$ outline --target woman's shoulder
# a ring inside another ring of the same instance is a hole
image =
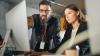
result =
[[[81,21],[80,26],[79,28],[83,30],[87,30],[88,29],[87,26],[88,28],[87,22],[82,22]]]

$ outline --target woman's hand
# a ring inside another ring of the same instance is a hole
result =
[[[79,52],[78,51],[74,49],[69,49],[71,50],[65,50],[64,54],[66,55],[64,56],[79,56]]]

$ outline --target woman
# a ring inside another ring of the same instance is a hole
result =
[[[63,39],[62,40],[61,45],[68,40],[71,39],[70,42],[72,42],[68,45],[72,45],[73,41],[73,40],[75,37],[75,36],[84,31],[87,30],[87,24],[85,20],[85,18],[82,14],[80,10],[73,4],[71,4],[67,6],[64,11],[65,15],[65,22],[68,23],[64,25],[67,25],[66,31]],[[77,44],[77,46],[78,46],[80,50],[79,51],[80,56],[83,55],[87,54],[89,51],[89,44],[88,39],[82,42]],[[71,48],[74,49],[76,48],[76,45],[75,45]]]

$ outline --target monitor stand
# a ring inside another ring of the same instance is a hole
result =
[[[6,33],[3,43],[0,47],[0,56],[11,55],[24,55],[25,53],[25,51],[17,51],[15,46],[14,45],[15,40],[14,42],[13,38],[13,31],[12,30],[8,30]]]

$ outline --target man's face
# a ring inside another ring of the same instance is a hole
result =
[[[40,5],[39,10],[40,18],[43,20],[47,19],[48,15],[49,17],[51,13],[51,9],[49,5]]]

